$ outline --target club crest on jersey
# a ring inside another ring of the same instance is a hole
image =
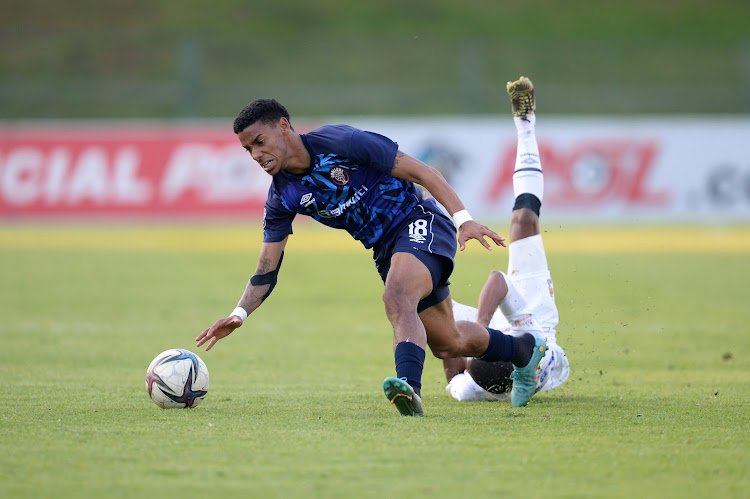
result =
[[[350,179],[349,175],[346,170],[339,166],[336,166],[330,169],[329,174],[331,181],[335,184],[339,186],[343,186],[347,184]]]

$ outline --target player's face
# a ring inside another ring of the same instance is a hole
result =
[[[283,118],[278,122],[271,125],[260,121],[250,125],[237,135],[243,147],[247,150],[266,173],[273,176],[284,168],[289,148],[286,140],[290,127],[288,121]]]

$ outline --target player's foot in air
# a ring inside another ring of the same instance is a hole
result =
[[[527,117],[534,114],[535,110],[534,89],[533,83],[527,78],[522,76],[519,80],[508,82],[506,88],[511,100],[513,115],[527,121]]]
[[[527,365],[523,367],[514,366],[514,370],[509,377],[513,380],[511,394],[511,402],[513,406],[526,406],[534,394],[537,387],[537,371],[539,362],[544,356],[548,348],[545,341],[540,338],[534,338],[534,348],[530,359]]]
[[[396,406],[401,415],[406,416],[414,416],[419,417],[424,416],[421,399],[414,391],[412,387],[404,379],[393,377],[389,377],[384,380],[383,389],[386,396],[392,404]]]

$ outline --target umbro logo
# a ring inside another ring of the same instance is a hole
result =
[[[307,193],[302,196],[302,197],[300,201],[300,205],[307,207],[311,204],[315,202],[314,198],[312,193]]]

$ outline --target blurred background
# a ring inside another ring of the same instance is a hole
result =
[[[260,216],[268,182],[237,145],[230,123],[244,105],[259,97],[276,97],[290,110],[294,126],[304,133],[332,118],[391,136],[404,150],[441,170],[475,213],[506,218],[515,143],[505,83],[524,74],[536,82],[538,107],[545,117],[537,128],[550,195],[544,198],[552,213],[577,221],[597,215],[605,221],[701,221],[709,223],[750,220],[750,18],[750,2],[743,0],[579,1],[393,0],[354,2],[341,0],[211,1],[122,0],[94,1],[4,0],[0,6],[0,219],[59,216]]]
[[[544,105],[545,113],[575,114],[716,113],[736,115],[750,113],[750,2],[739,0],[631,0],[591,1],[382,0],[375,2],[284,0],[262,1],[69,0],[65,2],[4,0],[0,6],[0,118],[7,120],[35,118],[232,118],[245,103],[259,96],[275,96],[299,116],[485,114],[507,109],[504,82],[515,75],[531,75],[545,86]]]

